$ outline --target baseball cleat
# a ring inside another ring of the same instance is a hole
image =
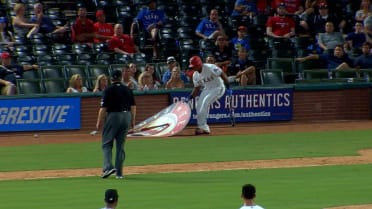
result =
[[[126,177],[122,176],[116,176],[116,179],[124,179]]]
[[[205,130],[199,129],[199,128],[195,130],[195,135],[207,135],[211,133]]]
[[[101,176],[101,178],[107,178],[112,174],[116,172],[116,170],[117,169],[113,168],[112,169],[104,171]]]

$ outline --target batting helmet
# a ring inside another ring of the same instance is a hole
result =
[[[192,56],[189,61],[189,68],[192,68],[202,66],[202,61],[200,57],[198,56]]]

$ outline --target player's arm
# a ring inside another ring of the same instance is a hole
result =
[[[227,73],[222,72],[221,75],[222,80],[223,80],[226,87],[227,88],[229,89],[230,85],[229,84],[228,78],[226,74]]]
[[[191,93],[191,96],[194,98],[199,94],[201,87],[202,86],[196,86],[198,87],[194,87]]]
[[[96,126],[96,130],[99,130],[101,126],[101,125],[105,119],[106,113],[106,107],[101,107],[99,110],[97,121]]]

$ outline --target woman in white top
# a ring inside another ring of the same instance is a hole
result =
[[[97,79],[95,83],[95,88],[94,86],[93,92],[102,92],[107,88],[108,84],[108,79],[106,75],[104,74],[100,74],[102,75],[97,76]]]
[[[66,93],[81,93],[88,92],[88,89],[84,86],[83,85],[82,79],[80,74],[75,74],[73,75],[72,75],[69,82],[69,86],[66,91]]]
[[[25,16],[25,5],[21,3],[16,3],[14,7],[14,11],[16,15],[13,17],[12,22],[13,27],[15,34],[22,36],[27,36],[29,39],[31,35],[37,33],[40,25],[27,22]]]

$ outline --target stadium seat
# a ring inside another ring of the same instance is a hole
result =
[[[344,79],[351,78],[359,78],[359,74],[356,70],[352,69],[347,69],[349,70],[343,69],[345,70],[335,70],[335,78],[346,78]]]
[[[67,81],[64,79],[43,79],[42,82],[44,86],[45,92],[46,93],[61,93],[66,91],[67,87]]]
[[[44,93],[43,87],[42,87],[40,79],[17,79],[17,90],[18,94],[24,95],[35,94],[39,94]]]
[[[277,85],[284,84],[283,70],[272,69],[270,70],[264,69],[260,71],[261,83],[263,85]]]
[[[311,70],[305,70],[303,71],[304,79],[309,80],[313,79],[317,79],[321,80],[324,79],[328,79],[328,70],[326,69],[315,69]]]
[[[65,70],[63,65],[51,65],[49,66],[40,66],[40,71],[43,79],[65,79],[66,77],[66,75]]]
[[[28,71],[24,71],[22,77],[24,79],[39,79],[41,78],[41,74],[39,70],[26,70]]]
[[[106,74],[104,75],[108,76],[110,75],[110,66],[108,65],[88,65],[87,68],[87,70],[89,77],[96,77],[102,74]]]

